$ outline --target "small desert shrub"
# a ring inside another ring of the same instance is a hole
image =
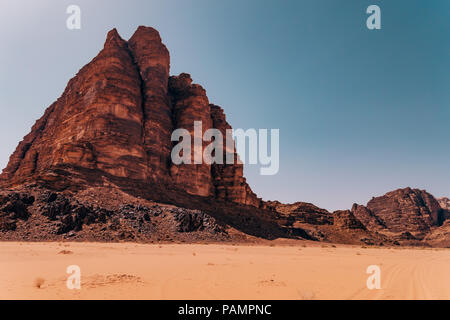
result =
[[[36,278],[34,281],[34,286],[39,289],[42,288],[43,284],[45,283],[45,279],[38,277],[40,278]]]

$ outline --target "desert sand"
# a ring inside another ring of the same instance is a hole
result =
[[[300,242],[294,245],[256,246],[215,244],[204,245],[196,244],[143,244],[121,243],[114,244],[96,243],[30,243],[2,242],[0,246],[0,299],[296,299],[450,299],[450,249],[386,248],[367,248],[355,246],[344,246],[320,245]],[[65,284],[69,275],[65,272],[69,265],[78,265],[81,270],[81,289],[69,290]],[[368,290],[366,283],[369,274],[365,272],[369,265],[379,265],[381,272],[381,289]]]

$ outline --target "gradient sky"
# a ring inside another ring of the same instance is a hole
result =
[[[258,167],[246,166],[245,174],[254,191],[265,200],[279,200],[284,202],[307,201],[330,210],[350,208],[354,202],[364,204],[373,197],[397,188],[409,186],[425,189],[436,196],[450,196],[450,1],[446,0],[294,0],[290,1],[234,0],[221,1],[207,0],[116,1],[112,0],[39,0],[0,0],[0,147],[0,166],[4,167],[17,144],[49,105],[61,95],[69,79],[101,50],[108,30],[115,26],[123,38],[128,39],[140,24],[157,28],[171,54],[171,74],[186,72],[207,90],[210,101],[223,107],[233,128],[280,128],[280,172],[274,176],[259,176]],[[82,29],[74,31],[66,29],[66,7],[71,4],[80,5],[82,12]],[[382,30],[371,31],[366,28],[366,8],[372,4],[380,5],[382,13]]]

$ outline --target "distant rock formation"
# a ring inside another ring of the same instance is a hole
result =
[[[430,194],[423,190],[407,188],[396,190],[388,193],[383,196],[373,198],[368,202],[367,206],[363,206],[355,204],[352,209],[353,214],[365,225],[368,230],[383,232],[383,231],[412,233],[421,238],[433,228],[441,225],[447,218],[444,211],[437,200]]]
[[[333,215],[325,209],[322,209],[310,203],[301,202],[297,202],[292,204],[283,204],[277,201],[271,201],[267,202],[268,209],[269,208],[289,218],[290,221],[296,221],[309,224],[316,225],[332,225],[334,221]]]
[[[436,199],[430,194],[423,190],[406,188],[390,192],[383,196],[374,198],[367,203],[367,208],[384,223],[389,230],[397,232],[402,232],[406,231],[413,232],[428,232],[432,226],[439,226],[439,217],[441,209]]]
[[[351,210],[342,210],[331,213],[310,203],[299,202],[292,204],[283,204],[277,201],[266,202],[267,207],[276,212],[287,219],[286,225],[291,226],[308,224],[316,227],[315,234],[322,226],[331,225],[340,230],[366,230],[372,233],[383,235],[392,241],[405,241],[409,243],[413,241],[420,241],[432,232],[435,243],[450,243],[450,239],[435,239],[442,235],[447,235],[448,223],[443,223],[450,218],[449,211],[442,209],[436,199],[430,194],[423,190],[407,188],[396,190],[370,200],[366,206],[354,204]],[[367,244],[374,241],[366,239]],[[444,199],[440,203],[447,203]]]

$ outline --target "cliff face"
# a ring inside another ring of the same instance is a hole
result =
[[[416,232],[428,232],[432,226],[437,226],[439,223],[439,216],[441,209],[438,203],[434,197],[425,191],[416,189],[406,188],[390,192],[381,197],[374,198],[367,203],[367,208],[385,223],[386,227],[391,230],[399,232],[403,231]]]
[[[171,136],[174,129],[184,128],[194,137],[194,121],[202,121],[202,133],[211,128],[222,130],[230,128],[221,109],[210,104],[205,89],[193,83],[188,73],[173,77],[169,77],[170,61],[169,53],[156,30],[148,27],[139,27],[128,42],[123,40],[115,29],[109,32],[103,50],[70,81],[61,97],[45,111],[44,116],[36,122],[31,131],[18,146],[0,177],[2,186],[12,186],[27,183],[41,182],[55,189],[71,187],[85,188],[95,184],[107,184],[110,178],[124,178],[148,184],[156,184],[172,191],[213,198],[259,207],[262,203],[251,190],[243,176],[243,167],[239,164],[210,165],[206,164],[173,164],[171,160],[172,143]],[[192,146],[193,158],[195,151]]]
[[[389,192],[383,196],[372,198],[366,206],[354,204],[351,212],[365,225],[368,230],[383,232],[383,231],[398,232],[408,232],[416,234],[421,238],[433,228],[441,225],[447,218],[444,211],[440,206],[437,200],[430,194],[423,190],[407,188]]]

